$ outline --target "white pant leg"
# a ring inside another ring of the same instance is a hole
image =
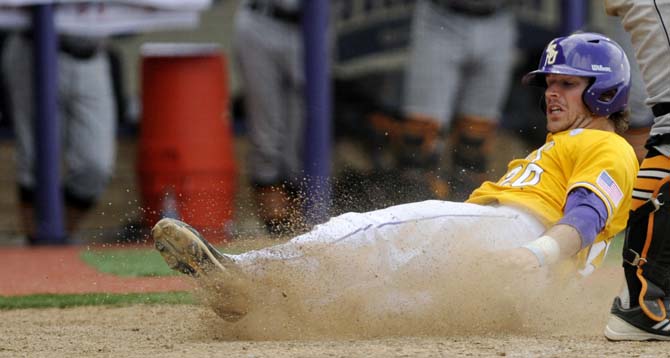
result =
[[[483,206],[472,204],[438,201],[427,201],[396,206],[367,213],[349,213],[339,216],[284,244],[232,257],[250,280],[251,299],[255,307],[253,311],[264,317],[268,312],[287,311],[290,318],[296,315],[322,323],[361,320],[384,326],[390,322],[384,318],[398,314],[407,319],[423,320],[436,312],[447,315],[459,313],[450,311],[471,298],[462,296],[470,291],[480,295],[471,299],[481,300],[483,296],[496,295],[496,289],[485,284],[486,293],[471,289],[473,284],[478,285],[481,278],[467,269],[477,267],[483,251],[506,249],[519,246],[538,237],[546,229],[533,216],[512,208]]]
[[[288,24],[248,8],[243,3],[237,13],[234,29],[234,51],[244,92],[251,146],[249,150],[248,165],[252,182],[260,184],[273,184],[298,175],[302,167],[300,152],[302,141],[304,114],[302,110],[304,93],[303,57],[300,27],[295,24]]]
[[[651,105],[664,102],[670,102],[670,50],[669,25],[670,27],[670,0],[639,1],[627,0],[606,0],[605,5],[607,13],[611,15],[619,16],[626,31],[630,33],[632,42],[636,52],[637,61],[640,67],[649,97],[646,104]],[[670,113],[656,119],[651,131],[651,136],[670,132]]]
[[[409,57],[405,72],[404,112],[413,115],[423,115],[435,118],[443,128],[448,128],[458,103],[457,99],[463,74],[461,68],[469,48],[469,42],[463,38],[466,32],[462,18],[456,15],[437,11],[437,6],[426,0],[417,2],[413,15],[411,32]]]
[[[427,263],[434,268],[447,268],[451,252],[458,247],[459,243],[476,246],[488,250],[500,250],[519,246],[538,237],[545,228],[533,217],[521,211],[507,207],[496,207],[444,201],[431,200],[422,202],[400,205],[365,213],[346,213],[316,227],[311,231],[284,244],[235,256],[235,260],[251,275],[262,273],[265,265],[278,262],[287,267],[294,267],[303,273],[312,272],[317,279],[324,269],[342,274],[352,273],[358,275],[368,273],[378,276],[389,276],[399,270],[420,269]]]
[[[94,199],[101,195],[112,172],[115,152],[115,138],[116,119],[111,75],[106,54],[101,53],[91,59],[85,60],[78,60],[59,52],[58,59],[58,113],[63,136],[62,149],[66,164],[65,185],[69,191],[83,199]],[[17,138],[17,180],[20,185],[29,188],[34,188],[35,183],[34,108],[32,55],[32,43],[15,34],[8,38],[3,57],[3,69],[10,92],[15,131]]]
[[[460,102],[458,115],[481,117],[495,123],[499,121],[507,98],[514,65],[517,33],[514,15],[509,11],[499,11],[495,14],[482,19],[474,18],[469,18],[470,25],[466,27],[472,34],[469,40],[472,54],[466,63],[471,69],[464,74],[462,80],[462,90],[459,94]]]
[[[621,46],[628,57],[631,67],[631,86],[630,95],[628,103],[630,111],[630,128],[652,127],[654,117],[651,109],[644,103],[648,97],[642,77],[635,55],[635,51],[631,42],[630,36],[624,29],[620,18],[616,17],[609,17],[607,22],[606,35],[614,40]]]
[[[64,184],[69,193],[83,200],[95,200],[102,195],[113,173],[116,150],[116,111],[112,86],[112,81],[107,52],[101,51],[90,59],[80,60],[65,54],[59,55],[60,79],[64,82],[60,91],[61,103],[67,116],[63,118],[65,136],[63,152],[66,169]]]
[[[35,157],[34,134],[34,110],[32,52],[31,44],[18,34],[13,34],[7,37],[3,53],[2,68],[6,81],[11,107],[14,130],[16,137],[16,176],[18,184],[27,188],[33,188],[35,184],[34,167]]]

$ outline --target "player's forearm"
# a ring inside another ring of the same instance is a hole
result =
[[[562,224],[558,224],[549,228],[541,237],[524,245],[523,247],[533,253],[537,261],[539,267],[550,265],[574,255],[579,251],[582,241],[579,232],[571,226]]]
[[[552,238],[557,242],[560,249],[559,256],[559,260],[569,258],[575,255],[580,249],[582,240],[578,231],[574,227],[563,224],[558,224],[549,228],[544,235]]]
[[[536,257],[540,266],[544,266],[575,255],[579,250],[592,244],[597,236],[603,229],[607,220],[607,208],[600,198],[593,192],[583,187],[578,187],[570,192],[566,201],[563,218],[556,224],[548,229],[543,236],[523,246],[532,252]]]

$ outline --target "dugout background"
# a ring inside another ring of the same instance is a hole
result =
[[[332,0],[332,11],[334,38],[334,53],[332,71],[334,82],[334,120],[337,139],[335,170],[337,176],[346,168],[356,170],[369,165],[367,155],[360,147],[359,111],[361,106],[381,106],[392,109],[397,108],[402,91],[402,73],[405,63],[411,12],[414,0]],[[142,238],[145,233],[136,224],[141,213],[135,171],[137,128],[139,117],[139,49],[141,44],[148,42],[218,42],[226,54],[230,54],[233,17],[238,0],[214,1],[213,6],[202,14],[201,27],[192,31],[175,31],[114,38],[111,43],[120,113],[116,170],[112,181],[95,211],[84,223],[80,239],[87,241],[116,241],[125,237]],[[511,156],[544,140],[544,119],[537,109],[535,93],[519,85],[521,75],[534,67],[544,44],[557,35],[560,27],[560,0],[517,0],[514,8],[518,16],[520,34],[516,67],[509,99],[502,121],[501,146],[510,150],[494,158],[494,166],[504,166]],[[16,192],[14,181],[14,144],[10,120],[3,106],[4,94],[0,94],[0,245],[19,243]],[[235,229],[239,236],[252,235],[260,232],[258,223],[252,214],[254,208],[246,182],[246,169],[243,164],[239,166],[238,190],[236,198]],[[238,163],[244,163],[246,144],[243,115],[238,106],[232,106],[234,113],[236,134],[235,139],[236,156]],[[588,30],[601,31],[606,24],[602,0],[589,0],[588,5]],[[232,61],[228,61],[233,104],[238,103],[244,91],[238,80]],[[365,204],[358,207],[355,202],[349,202],[351,209],[366,209]],[[357,88],[353,95],[347,88]]]

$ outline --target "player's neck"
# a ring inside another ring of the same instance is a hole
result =
[[[614,122],[610,120],[604,116],[595,116],[590,118],[592,119],[584,126],[582,128],[590,129],[594,129],[606,131],[615,132],[615,127]]]
[[[580,129],[578,128],[587,129],[593,129],[607,131],[615,132],[615,127],[613,122],[604,116],[596,116],[592,115],[590,116],[585,116],[577,119],[572,125],[569,129]]]

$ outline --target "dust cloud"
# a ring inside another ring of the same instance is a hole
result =
[[[225,340],[355,339],[400,336],[438,336],[494,334],[555,335],[598,334],[604,326],[611,300],[620,287],[619,276],[611,269],[598,271],[587,279],[558,280],[555,272],[543,271],[525,273],[501,264],[494,254],[489,254],[464,240],[460,247],[452,247],[450,264],[446,265],[428,255],[420,255],[403,267],[390,270],[382,262],[370,262],[371,253],[364,250],[337,252],[315,247],[306,252],[304,260],[296,263],[269,259],[255,275],[247,275],[237,272],[206,282],[200,282],[198,296],[219,315],[235,322],[220,320],[206,322],[203,332]]]

